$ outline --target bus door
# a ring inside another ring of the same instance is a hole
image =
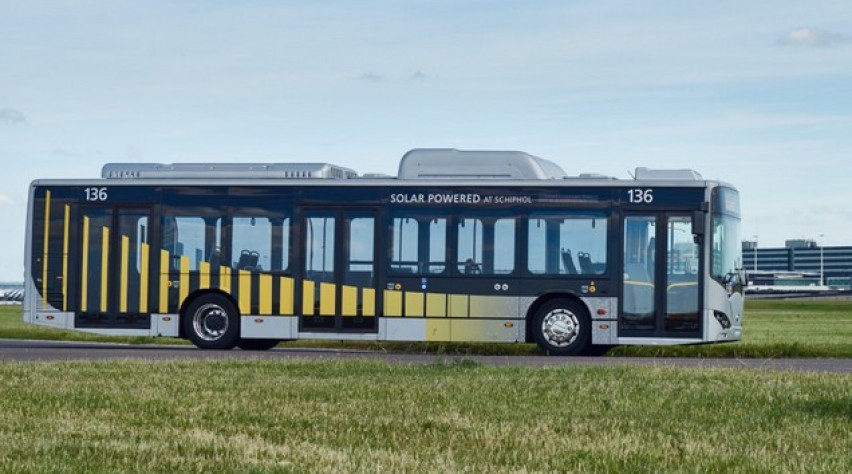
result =
[[[702,271],[701,260],[701,247],[694,238],[693,215],[689,213],[626,213],[623,221],[622,292],[619,326],[619,337],[677,337],[692,338],[701,336],[701,302],[702,288],[700,276]]]
[[[150,210],[145,208],[126,208],[82,207],[80,211],[79,227],[77,231],[79,247],[75,252],[79,255],[78,270],[80,277],[78,281],[78,311],[74,326],[78,328],[150,329],[149,295],[150,229],[149,222]]]
[[[372,210],[353,210],[307,209],[301,215],[301,290],[297,289],[301,298],[301,309],[300,330],[308,332],[318,330],[350,332],[376,332],[378,327],[376,320],[377,298],[376,262],[378,253],[377,238],[377,213]]]

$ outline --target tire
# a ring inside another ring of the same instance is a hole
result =
[[[239,341],[240,322],[238,310],[229,299],[223,296],[215,294],[207,294],[194,299],[188,307],[182,319],[184,331],[187,337],[193,344],[202,349],[214,349],[223,350],[232,349]]]
[[[248,351],[264,351],[269,350],[275,347],[281,340],[275,339],[242,339],[237,343],[237,347],[243,350]]]
[[[590,346],[591,332],[591,324],[589,315],[586,309],[580,304],[570,300],[561,298],[546,302],[537,312],[532,320],[532,331],[533,337],[538,346],[545,354],[562,356],[579,355]]]

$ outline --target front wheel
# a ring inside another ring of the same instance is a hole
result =
[[[577,355],[583,352],[589,345],[591,334],[591,325],[590,318],[586,309],[576,302],[565,299],[555,299],[544,304],[533,317],[532,324],[533,337],[541,350],[549,355]]]
[[[223,296],[214,294],[209,294],[198,297],[189,305],[183,318],[184,331],[189,340],[198,347],[202,349],[232,349],[239,340],[239,315],[237,309],[231,301]]]

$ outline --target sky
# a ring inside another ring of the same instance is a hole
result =
[[[555,161],[570,174],[594,172],[625,178],[637,167],[695,169],[707,178],[729,181],[741,190],[744,237],[764,247],[783,246],[786,239],[811,238],[825,245],[852,245],[852,4],[849,0],[775,1],[596,1],[372,0],[320,2],[257,0],[38,1],[0,0],[0,251],[0,281],[22,281],[27,185],[36,178],[97,177],[107,162],[330,162],[365,172],[395,174],[401,155],[417,147],[520,150]]]

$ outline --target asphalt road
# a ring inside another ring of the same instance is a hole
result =
[[[32,341],[0,339],[0,361],[52,361],[133,359],[158,360],[271,359],[293,360],[298,359],[331,360],[375,360],[393,363],[428,364],[439,360],[450,361],[462,358],[493,366],[601,366],[636,365],[674,367],[719,368],[826,372],[852,374],[852,359],[712,359],[592,357],[498,356],[454,356],[430,354],[400,353],[384,353],[348,350],[281,348],[259,352],[238,350],[222,351],[207,351],[188,346],[139,345],[41,341]]]

